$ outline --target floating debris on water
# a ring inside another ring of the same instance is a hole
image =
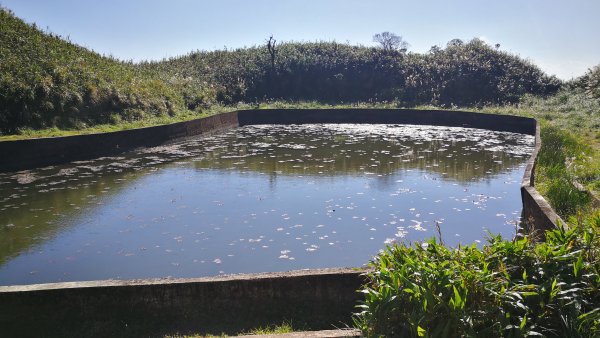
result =
[[[0,244],[1,257],[0,282],[10,284],[44,283],[66,279],[81,280],[92,278],[82,264],[92,264],[104,267],[94,278],[190,277],[252,271],[257,272],[340,266],[361,266],[385,245],[400,242],[420,242],[430,237],[432,224],[443,221],[447,245],[481,243],[488,231],[512,237],[520,215],[520,194],[518,186],[534,141],[531,136],[452,127],[385,125],[322,124],[318,125],[268,125],[247,126],[150,148],[136,150],[120,156],[108,157],[10,174],[0,174],[0,210],[4,223]]]

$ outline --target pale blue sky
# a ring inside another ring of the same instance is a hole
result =
[[[373,46],[372,35],[384,31],[390,31],[403,36],[410,44],[409,51],[424,52],[434,45],[443,45],[453,38],[470,39],[477,36],[492,44],[501,43],[501,49],[531,60],[547,72],[564,79],[578,76],[600,62],[600,0],[507,0],[499,1],[477,0],[366,1],[352,0],[150,0],[0,0],[1,5],[14,11],[17,16],[63,36],[69,36],[72,41],[103,54],[111,54],[119,59],[130,60],[157,59],[184,54],[194,50],[209,50],[240,47],[261,44],[272,34],[279,41],[334,41]]]

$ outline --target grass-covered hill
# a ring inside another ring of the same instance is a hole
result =
[[[433,48],[429,53],[421,54],[329,42],[276,44],[274,55],[264,46],[213,52],[195,52],[185,56],[159,62],[144,64],[143,68],[156,70],[163,76],[182,75],[187,78],[201,79],[215,86],[217,100],[224,102],[259,102],[267,99],[300,101],[315,100],[328,102],[385,101],[395,101],[406,106],[421,104],[462,105],[515,102],[525,93],[544,95],[555,93],[561,84],[556,78],[547,76],[535,65],[516,56],[494,49],[478,39],[465,43],[455,39],[444,48]]]
[[[176,114],[185,108],[180,88],[140,67],[103,56],[25,23],[5,9],[0,9],[0,133],[13,133],[23,128],[41,129],[54,126],[67,127],[82,127],[95,124],[117,122],[122,119],[137,119],[156,114]]]
[[[562,86],[560,81],[545,74],[531,62],[491,47],[477,39],[465,43],[455,39],[444,48],[433,48],[430,52],[422,54],[329,42],[307,43],[276,43],[272,55],[265,45],[239,49],[191,53],[187,55],[158,62],[130,63],[103,56],[24,22],[5,9],[0,9],[0,133],[5,135],[18,133],[28,129],[63,128],[79,128],[101,124],[115,124],[164,116],[194,115],[214,104],[257,103],[275,100],[291,101],[350,102],[394,102],[398,107],[424,104],[465,106],[517,102],[523,94],[546,95],[556,92]]]

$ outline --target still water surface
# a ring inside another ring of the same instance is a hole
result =
[[[200,137],[164,146],[134,151],[119,157],[110,157],[29,171],[0,174],[0,285],[117,278],[194,277],[233,273],[279,271],[308,268],[362,266],[387,244],[395,241],[414,242],[434,236],[437,221],[446,245],[483,243],[488,232],[512,237],[521,212],[519,185],[526,161],[532,151],[533,137],[519,134],[450,127],[340,124],[336,125],[246,126],[208,137]]]

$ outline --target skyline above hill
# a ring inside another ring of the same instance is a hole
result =
[[[600,45],[596,43],[595,34],[600,31],[600,22],[593,17],[600,11],[600,2],[579,0],[569,2],[532,0],[525,3],[511,0],[499,3],[484,3],[466,0],[454,1],[451,5],[437,0],[416,3],[384,1],[367,2],[334,0],[315,2],[258,0],[251,2],[233,0],[202,2],[183,0],[168,2],[155,0],[122,2],[110,0],[99,3],[88,1],[1,0],[0,5],[14,11],[17,16],[43,29],[67,37],[72,41],[102,54],[111,55],[123,60],[155,60],[187,54],[192,51],[242,47],[263,44],[271,34],[280,42],[299,41],[334,41],[369,46],[377,45],[372,40],[373,34],[388,31],[401,35],[411,44],[409,51],[423,53],[435,45],[443,47],[445,43],[455,38],[466,40],[477,37],[492,45],[500,44],[500,49],[529,59],[549,74],[553,74],[564,80],[583,75],[587,70],[600,62]]]

